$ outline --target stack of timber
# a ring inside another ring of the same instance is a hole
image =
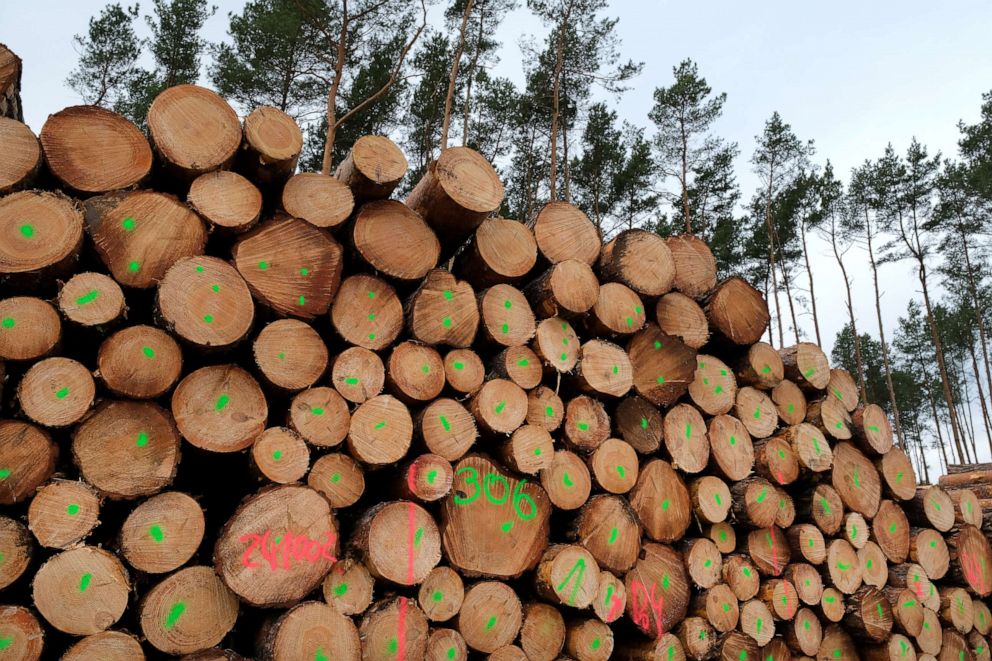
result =
[[[975,517],[983,516],[983,522],[980,526],[988,536],[992,536],[992,463],[975,463],[973,464],[950,464],[947,468],[947,474],[939,478],[939,483],[948,493],[952,500],[970,513],[975,513]]]
[[[445,149],[403,201],[393,195],[408,166],[402,152],[387,137],[362,137],[333,176],[295,172],[302,136],[293,120],[273,108],[258,108],[242,120],[216,93],[193,85],[163,91],[148,111],[148,136],[111,111],[80,105],[52,114],[37,137],[16,119],[0,118],[0,507],[0,657],[7,659],[297,659],[702,660],[866,659],[988,661],[992,551],[982,526],[983,495],[918,482],[880,407],[858,401],[856,382],[811,343],[775,348],[759,340],[770,319],[764,297],[741,277],[719,280],[710,250],[698,238],[628,230],[605,242],[579,208],[551,201],[526,223],[498,217],[504,190],[494,168],[470,148]]]

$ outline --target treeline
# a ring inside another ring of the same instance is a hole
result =
[[[214,45],[199,36],[204,22],[217,10],[204,0],[153,0],[146,39],[136,36],[141,8],[109,4],[76,39],[81,60],[66,82],[88,102],[112,108],[142,125],[151,99],[168,85],[205,81],[245,110],[268,104],[289,113],[308,128],[302,169],[330,171],[361,134],[389,134],[401,143],[410,161],[407,189],[446,145],[469,145],[496,164],[507,187],[503,216],[526,220],[549,199],[567,199],[584,210],[606,236],[631,227],[650,227],[663,234],[693,232],[710,244],[724,273],[743,272],[763,284],[774,313],[767,332],[778,347],[800,339],[806,318],[814,339],[822,345],[817,290],[837,287],[836,276],[813,273],[810,254],[827,248],[838,264],[846,294],[848,323],[834,341],[834,358],[856,375],[864,398],[881,404],[894,418],[897,434],[926,479],[943,468],[928,465],[926,450],[936,447],[939,464],[973,461],[992,444],[989,247],[992,230],[992,92],[985,94],[980,123],[961,126],[957,155],[932,154],[918,141],[867,160],[844,180],[827,159],[818,164],[813,140],[802,140],[776,111],[757,136],[749,164],[759,183],[747,198],[733,168],[741,147],[714,134],[713,125],[723,113],[727,95],[713,91],[691,59],[676,65],[671,85],[654,90],[654,102],[643,127],[620,121],[611,104],[622,96],[644,65],[623,59],[616,18],[608,16],[607,0],[526,0],[526,7],[546,28],[544,37],[524,38],[522,83],[493,74],[503,46],[495,37],[504,18],[519,8],[517,0],[457,0],[438,8],[416,0],[250,0],[240,13],[230,13],[227,39]],[[918,294],[894,326],[882,317],[879,271],[898,261],[912,265]],[[857,283],[847,274],[852,262],[867,259],[873,279]],[[872,300],[877,314],[863,319],[855,316],[855,301]],[[443,24],[430,24],[428,13],[443,12]]]

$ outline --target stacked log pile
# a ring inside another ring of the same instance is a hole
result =
[[[707,245],[696,238],[627,230],[603,244],[593,224],[572,205],[552,201],[527,223],[498,217],[504,191],[494,168],[470,148],[446,149],[402,202],[392,194],[408,168],[402,152],[387,137],[362,137],[333,176],[294,172],[303,139],[294,121],[274,108],[257,108],[241,122],[226,101],[203,87],[181,86],[164,91],[149,109],[147,137],[123,117],[95,107],[70,107],[49,117],[38,138],[16,119],[0,119],[0,399],[0,654],[3,658],[370,659],[725,659],[988,659],[992,551],[981,527],[982,503],[936,486],[920,487],[879,406],[859,402],[855,381],[810,343],[776,349],[760,340],[770,318],[763,296],[741,277],[719,280]]]

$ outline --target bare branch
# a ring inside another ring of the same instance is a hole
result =
[[[446,98],[442,129],[440,140],[440,146],[442,150],[446,149],[448,145],[448,135],[450,123],[450,118],[457,76],[460,61],[465,45],[465,37],[466,27],[473,4],[473,0],[467,0],[463,14],[460,29],[458,46],[453,56],[453,60],[450,73],[449,82]]]

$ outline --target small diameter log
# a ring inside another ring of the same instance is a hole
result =
[[[464,585],[461,577],[455,570],[445,566],[438,566],[433,569],[421,583],[418,593],[418,602],[428,619],[433,622],[446,622],[458,614],[464,601],[465,593]]]
[[[916,599],[925,607],[932,610],[939,607],[939,594],[921,566],[913,563],[904,563],[898,565],[894,565],[889,568],[889,586],[908,589],[912,592]]]
[[[83,195],[129,188],[148,177],[152,164],[152,152],[147,140],[138,127],[121,115],[97,106],[73,106],[49,116],[41,130],[40,139],[48,169],[66,188]]]
[[[213,452],[234,452],[247,448],[264,429],[268,414],[268,407],[262,390],[251,375],[236,365],[217,365],[201,368],[186,376],[179,384],[173,393],[171,406],[176,425],[185,439],[196,447]]]
[[[86,661],[90,659],[100,659],[104,661],[130,661],[134,659],[144,659],[144,653],[140,644],[135,637],[118,631],[104,631],[84,638],[67,650],[61,658],[65,661]]]
[[[592,555],[580,546],[557,544],[550,547],[545,551],[536,569],[534,578],[538,594],[553,602],[581,609],[589,606],[598,593],[599,567]]]
[[[881,500],[881,488],[879,475],[874,466],[860,451],[850,444],[841,442],[833,448],[834,464],[832,472],[832,484],[845,506],[869,518],[875,517]]]
[[[844,506],[843,502],[835,489],[824,483],[820,483],[813,490],[808,498],[803,498],[799,509],[801,518],[812,521],[824,534],[833,535],[839,530],[843,522],[844,512]]]
[[[529,274],[537,262],[537,246],[533,234],[526,225],[518,221],[502,218],[488,218],[477,228],[467,246],[459,255],[456,261],[456,269],[459,275],[477,287],[482,288],[503,283],[517,283]]]
[[[91,546],[79,546],[54,556],[39,568],[32,583],[32,600],[38,611],[55,629],[73,635],[90,635],[107,629],[119,620],[127,606],[130,587],[127,572],[119,560],[107,551]]]
[[[439,628],[431,631],[425,650],[425,661],[465,661],[468,657],[468,650],[463,638],[460,633],[453,629]]]
[[[748,349],[745,355],[740,358],[735,364],[735,374],[739,385],[754,387],[763,390],[772,390],[779,385],[784,377],[784,367],[778,353],[771,345],[764,342],[755,342]]]
[[[121,527],[120,538],[121,551],[128,563],[137,570],[154,574],[165,573],[177,569],[190,560],[199,547],[204,535],[205,525],[203,510],[195,500],[186,494],[175,492],[165,492],[146,500],[133,510]]]
[[[897,564],[905,561],[909,553],[910,543],[910,530],[909,523],[901,507],[890,500],[883,500],[872,522],[872,531],[874,539],[888,559],[892,562]]]
[[[614,649],[614,633],[608,625],[598,620],[592,619],[586,619],[571,623],[568,627],[565,646],[565,652],[578,661],[605,661],[610,658]]]
[[[579,456],[566,450],[560,450],[555,453],[549,466],[541,471],[540,475],[541,483],[546,491],[551,502],[557,509],[570,510],[578,509],[588,500],[591,489],[591,478],[588,468]]]
[[[322,591],[325,601],[343,615],[358,615],[364,613],[371,604],[373,595],[374,581],[365,565],[354,558],[347,558],[335,563],[331,571],[324,580],[322,587]]]
[[[359,138],[353,145],[348,155],[335,171],[335,177],[349,187],[358,203],[389,198],[392,192],[407,172],[408,163],[401,149],[388,137],[375,135],[367,135]]]
[[[708,355],[697,354],[697,367],[693,381],[689,387],[689,394],[695,404],[707,415],[718,415],[728,413],[734,405],[737,388],[735,379],[728,366],[717,358]]]
[[[811,606],[819,603],[823,588],[822,576],[813,565],[802,562],[793,562],[786,569],[784,574],[794,589],[799,602]]]
[[[772,399],[778,412],[778,416],[785,425],[800,425],[806,418],[806,397],[796,384],[791,381],[785,379],[772,389]]]
[[[670,250],[674,261],[676,274],[674,284],[676,290],[694,299],[699,299],[716,286],[716,277],[717,267],[715,258],[705,242],[690,234],[666,237],[666,243]]]
[[[362,659],[370,661],[389,661],[395,659],[418,659],[425,658],[429,628],[429,624],[424,614],[412,599],[405,597],[399,597],[377,602],[364,615],[360,624],[359,633],[362,644]]]
[[[729,415],[718,415],[710,420],[708,428],[708,436],[714,467],[728,480],[736,481],[744,479],[751,473],[754,463],[754,451],[751,437],[747,429],[739,419]]]
[[[313,385],[325,372],[328,361],[328,351],[318,333],[309,325],[301,321],[290,319],[283,319],[271,323],[264,327],[253,342],[253,353],[256,364],[265,380],[278,388],[289,391],[298,391]]]
[[[343,280],[331,308],[331,322],[337,332],[345,341],[373,351],[383,349],[392,344],[403,328],[403,310],[402,305],[393,287],[384,281],[369,275],[356,275]]]
[[[187,199],[190,206],[220,232],[239,234],[248,230],[256,224],[260,217],[263,201],[261,192],[247,179],[236,173],[224,170],[219,170],[201,175],[193,181]]]
[[[3,555],[4,561],[0,568],[0,589],[6,588],[18,580],[27,568],[31,561],[33,549],[33,543],[27,528],[16,520],[6,517],[0,517],[0,551]]]
[[[528,408],[527,395],[520,387],[510,381],[502,379],[494,379],[486,382],[470,400],[469,409],[482,431],[490,435],[509,434],[516,430],[525,420]]]
[[[535,661],[552,661],[557,658],[563,647],[566,631],[564,620],[559,610],[546,603],[527,603],[524,607],[523,621],[520,632],[520,645],[529,658]]]
[[[693,380],[697,365],[695,352],[680,341],[663,333],[654,324],[650,324],[641,331],[635,334],[627,345],[627,350],[634,369],[634,388],[638,394],[655,406],[667,407],[672,405],[687,392],[689,385]]]
[[[569,445],[580,452],[587,453],[596,449],[609,437],[611,428],[610,419],[603,405],[600,401],[584,395],[580,395],[567,403],[563,427],[565,439]]]
[[[820,431],[811,425],[804,423],[786,429],[775,438],[783,441],[791,447],[795,457],[803,469],[815,472],[823,472],[831,468],[833,464],[833,452]]]
[[[599,294],[599,283],[590,266],[585,262],[573,259],[558,262],[524,289],[538,317],[544,318],[558,316],[565,318],[572,318],[587,312],[596,304]]]
[[[715,476],[704,476],[690,483],[689,490],[695,515],[706,522],[715,523],[725,521],[729,512],[732,503],[730,490],[724,482]]]
[[[491,373],[501,378],[507,378],[526,390],[534,389],[540,384],[543,373],[540,359],[535,352],[525,346],[504,348],[491,362]],[[627,358],[625,352],[623,358]]]
[[[918,486],[914,498],[905,503],[906,512],[910,520],[916,525],[928,525],[943,533],[951,530],[954,524],[954,503],[943,489],[935,486]]]
[[[435,399],[444,387],[444,371],[441,356],[431,347],[407,340],[394,347],[387,362],[386,381],[388,389],[402,401],[413,404],[419,404]]]
[[[519,472],[530,475],[537,475],[540,471],[550,467],[554,457],[554,451],[553,440],[549,432],[543,427],[537,425],[525,424],[512,433],[512,437],[501,446],[499,454],[507,466]],[[617,462],[623,459],[612,457],[604,457],[602,461],[607,462],[613,461],[615,467]],[[597,451],[602,450],[607,444],[603,444]],[[610,480],[611,476],[603,478]],[[597,468],[594,463],[593,470]]]
[[[789,647],[795,651],[810,657],[816,654],[822,639],[822,630],[820,621],[813,610],[808,608],[802,608],[797,613],[792,622],[785,627],[785,639]]]
[[[449,461],[437,455],[431,454],[421,454],[413,460],[404,465],[401,474],[406,477],[396,485],[396,490],[404,499],[411,499],[424,503],[433,502],[441,499],[450,492],[453,481],[453,470]]]
[[[178,379],[182,370],[182,351],[170,334],[151,326],[139,325],[125,328],[112,335],[101,344],[97,356],[98,376],[110,391],[120,396],[138,399],[152,399],[165,394]]]
[[[751,387],[744,387],[737,391],[734,409],[734,413],[741,421],[748,430],[752,437],[759,439],[766,438],[774,432],[778,424],[778,415],[774,404],[765,392]]]
[[[143,635],[152,646],[163,652],[176,655],[197,652],[219,644],[236,623],[239,605],[237,597],[218,577],[210,567],[192,566],[181,570],[164,579],[149,591],[140,605],[140,623]]]
[[[172,265],[181,258],[203,255],[207,237],[206,226],[199,216],[173,196],[145,190],[138,190],[122,194],[112,194],[87,201],[85,217],[88,231],[99,255],[117,282],[125,286],[146,289],[157,285]]]
[[[757,594],[760,584],[760,578],[756,567],[743,555],[730,555],[723,564],[723,578],[739,600],[744,601],[751,599]]]
[[[707,589],[712,587],[720,581],[722,568],[722,557],[716,546],[711,540],[704,538],[687,540],[682,544],[685,549],[685,559],[688,572],[693,584],[700,588]]]
[[[420,412],[416,420],[416,427],[423,442],[429,451],[440,456],[449,461],[457,461],[466,453],[475,442],[478,436],[475,420],[466,408],[456,400],[447,398],[439,398],[432,402]],[[523,436],[520,441],[524,441]]]
[[[59,315],[51,305],[41,299],[30,297],[12,297],[0,300],[0,359],[21,361],[38,359],[52,351],[61,338],[61,328]]]
[[[622,616],[626,601],[626,589],[621,580],[609,571],[601,570],[597,593],[592,605],[594,614],[603,622],[608,624],[614,622]]]
[[[335,521],[328,502],[315,491],[304,486],[288,485],[273,488],[246,499],[223,528],[214,551],[214,562],[218,573],[227,585],[247,603],[260,606],[274,606],[295,602],[311,591],[321,582],[335,560],[339,543]]]
[[[95,384],[89,370],[79,362],[67,358],[55,357],[40,361],[32,366],[23,376],[18,386],[17,393],[20,407],[24,414],[33,421],[43,426],[56,428],[65,427],[79,421],[92,406],[95,394]]]
[[[343,441],[349,430],[349,412],[347,404],[335,390],[327,387],[318,387],[302,391],[295,396],[289,406],[288,425],[310,443],[320,447],[336,447]]]
[[[680,641],[688,659],[702,659],[714,657],[714,651],[717,641],[714,628],[708,621],[701,617],[688,616],[675,627],[675,633]]]
[[[498,346],[519,346],[527,344],[535,335],[535,317],[527,300],[521,291],[509,285],[501,284],[485,290],[478,294],[478,303],[481,319],[480,329],[485,340]]]
[[[407,198],[406,204],[424,218],[446,245],[454,247],[500,207],[504,197],[504,188],[495,169],[481,154],[467,147],[455,147],[443,150],[436,161],[431,162],[420,180]]]
[[[869,404],[854,411],[851,418],[853,427],[853,433],[860,446],[867,452],[879,455],[885,455],[893,446],[893,434],[888,418],[883,409],[875,404]]]
[[[747,537],[747,550],[755,566],[762,575],[769,576],[780,576],[789,562],[791,555],[790,547],[782,531],[776,526],[772,525],[771,527],[754,530]]]
[[[692,298],[677,292],[671,292],[659,298],[655,309],[656,321],[662,331],[681,340],[688,346],[697,350],[703,347],[709,340],[709,329],[707,319],[702,309]]]
[[[886,492],[898,500],[905,501],[913,499],[916,494],[917,481],[912,462],[903,450],[894,446],[880,459],[875,462],[883,481]]]
[[[348,455],[341,453],[331,453],[323,456],[315,461],[308,476],[307,482],[309,486],[319,492],[326,498],[333,508],[338,509],[353,505],[362,495],[365,487],[364,474],[360,465]]]
[[[992,629],[992,614],[988,605],[980,600],[973,600],[974,614],[974,626],[977,633],[983,636],[988,636]]]
[[[949,568],[950,560],[948,547],[942,535],[935,530],[928,528],[912,528],[910,533],[909,552],[909,557],[911,561],[920,565],[925,571],[930,579],[939,580],[945,576]]]
[[[759,341],[767,326],[769,319],[768,307],[762,295],[742,278],[732,277],[723,281],[709,294],[703,307],[708,320],[711,332],[715,332],[733,344],[742,345],[749,345]]]
[[[831,373],[827,357],[817,345],[806,342],[802,342],[779,351],[785,370],[785,376],[807,392],[823,391],[828,388]]]
[[[625,395],[633,385],[633,369],[628,355],[621,347],[603,340],[591,340],[582,344],[579,353],[579,360],[576,366],[576,378],[580,388],[586,392],[603,397],[619,397]]]
[[[124,295],[119,285],[111,278],[103,274],[92,272],[83,272],[75,275],[60,288],[57,301],[59,309],[68,320],[81,326],[98,328],[110,326],[121,320],[126,308]]]
[[[479,311],[472,286],[464,281],[460,281],[443,269],[432,269],[424,278],[422,283],[405,305],[407,325],[413,338],[429,345],[445,344],[454,347],[467,348],[474,341],[479,323]]]
[[[846,599],[844,625],[855,635],[863,639],[880,642],[886,639],[890,634],[893,624],[893,619],[890,604],[881,591],[873,587],[863,587]]]
[[[956,525],[967,524],[981,527],[983,520],[983,508],[980,501],[972,489],[958,489],[960,490],[948,491],[948,495],[955,504],[955,521]]]
[[[568,260],[576,260],[592,266],[599,259],[602,242],[596,227],[582,211],[567,202],[554,201],[545,205],[530,221],[529,225],[534,234],[538,249],[542,257],[552,265]]]
[[[468,349],[454,349],[445,355],[444,362],[446,382],[454,391],[461,394],[470,395],[478,391],[481,387],[485,378],[485,368],[477,353]]]
[[[704,618],[712,625],[716,632],[725,633],[736,628],[739,621],[739,604],[736,595],[726,584],[721,583],[709,589],[694,596],[690,606],[689,614]]]
[[[820,602],[820,613],[824,619],[830,622],[840,622],[845,613],[844,596],[840,591],[832,587],[827,587],[823,592]]]
[[[629,492],[636,482],[638,474],[638,459],[635,449],[623,440],[611,438],[605,441],[594,451],[589,460],[591,471],[596,484],[605,491],[610,493],[621,494]]]
[[[263,187],[269,188],[282,185],[294,173],[303,145],[303,135],[295,120],[279,109],[269,106],[262,106],[253,110],[244,120],[244,133],[245,141],[239,163],[249,177]]]
[[[652,543],[646,543],[635,566],[624,578],[628,596],[627,614],[641,631],[650,636],[657,637],[683,619],[687,611],[690,593],[688,579],[681,555],[669,547]]]
[[[661,542],[672,542],[683,537],[691,522],[692,508],[691,499],[682,479],[669,463],[659,459],[655,459],[642,466],[635,486],[630,495],[630,503],[644,526],[645,532],[650,539]]]
[[[341,396],[349,402],[360,404],[381,393],[385,380],[385,369],[380,357],[372,351],[359,347],[349,347],[333,358],[331,368],[331,383]]]
[[[347,436],[348,448],[353,457],[364,463],[374,465],[383,465],[397,462],[406,455],[412,440],[413,422],[408,409],[400,400],[388,395],[381,395],[371,399],[360,405],[353,414]]]
[[[83,238],[83,218],[79,204],[59,193],[24,191],[0,198],[0,278],[6,280],[7,276],[14,275],[26,284],[32,284],[38,277],[50,275],[63,275],[75,261]]]
[[[350,618],[342,614],[333,607],[319,601],[308,601],[296,605],[284,613],[265,631],[264,638],[260,644],[260,658],[270,661],[298,655],[302,658],[313,659],[329,658],[330,654],[343,661],[358,661],[361,657],[361,644],[358,629]]]
[[[926,654],[936,655],[942,651],[943,641],[943,632],[940,626],[938,618],[934,611],[928,608],[923,609],[923,626],[919,634],[915,638],[918,649]],[[950,658],[946,661],[953,661]]]
[[[664,420],[664,434],[665,446],[672,459],[673,466],[685,472],[694,474],[702,471],[706,466],[709,459],[710,445],[706,433],[706,425],[698,410],[689,404],[679,404],[669,410]]]
[[[770,642],[775,633],[775,624],[772,613],[764,603],[756,598],[745,603],[741,606],[740,619],[740,629],[759,645],[765,645]]]
[[[157,156],[168,175],[188,183],[203,173],[226,168],[232,163],[242,139],[242,129],[236,113],[225,100],[211,90],[193,85],[177,85],[166,89],[155,98],[148,111],[147,121],[149,134]]]
[[[823,399],[813,401],[808,404],[807,410],[806,421],[815,426],[833,439],[846,441],[852,439],[851,419],[842,403],[829,396]]]
[[[496,581],[483,581],[473,585],[466,590],[462,607],[457,617],[457,628],[465,640],[466,645],[477,652],[490,653],[510,644],[516,639],[521,627],[523,617],[521,603],[514,590],[504,583]]]
[[[440,255],[441,247],[435,234],[419,215],[397,200],[378,200],[364,205],[356,213],[354,223],[349,226],[349,238],[361,259],[383,275],[405,281],[421,279],[436,266]],[[402,245],[396,242],[398,237],[402,237]]]
[[[440,534],[434,520],[428,512],[413,502],[396,501],[388,503],[380,503],[365,513],[357,524],[349,545],[357,552],[374,577],[402,585],[419,585],[441,560]]]
[[[849,540],[852,545],[857,549],[863,548],[868,541],[871,530],[863,517],[859,514],[855,512],[851,512],[844,515],[843,537]]]
[[[778,485],[792,484],[799,476],[799,463],[791,445],[783,439],[776,437],[754,442],[754,467],[757,474]]]
[[[967,633],[971,631],[974,625],[974,613],[971,597],[965,589],[957,587],[943,587],[939,589],[940,601],[940,606],[938,613],[943,622],[947,623],[960,633]]]
[[[534,340],[531,344],[532,349],[543,365],[549,366],[560,373],[572,372],[579,358],[580,346],[580,340],[571,324],[559,317],[552,317],[543,320],[537,324]]]
[[[629,570],[637,560],[641,545],[641,534],[640,525],[634,511],[622,498],[611,495],[597,495],[590,499],[580,510],[574,524],[576,541],[592,555],[601,568],[622,574]],[[613,603],[608,603],[608,611],[613,611]],[[620,613],[614,613],[614,620]]]
[[[621,437],[637,451],[642,454],[651,454],[659,448],[663,432],[663,416],[659,409],[640,396],[628,396],[617,406],[614,417],[617,429]]]
[[[915,637],[921,632],[924,618],[923,608],[912,589],[889,587],[884,590],[890,602],[890,606],[893,614],[893,629],[906,635]]]
[[[250,330],[254,317],[254,305],[248,287],[237,271],[227,263],[217,258],[200,256],[180,259],[167,271],[158,289],[157,298],[158,308],[167,327],[191,345],[202,349],[231,346],[243,338]]]
[[[992,574],[987,568],[992,567],[992,547],[987,536],[978,528],[965,524],[960,527],[958,531],[950,536],[948,541],[951,549],[951,560],[952,576],[967,587],[969,591],[979,597],[986,597],[992,594]]]
[[[862,585],[862,575],[861,566],[855,549],[845,539],[836,539],[828,544],[827,549],[826,569],[832,585],[845,594],[852,594]]]
[[[43,547],[65,549],[86,538],[98,523],[100,504],[97,494],[83,482],[64,480],[54,480],[37,491],[28,510],[28,527]]]
[[[825,631],[821,645],[816,656],[821,659],[832,658],[836,658],[842,661],[852,661],[860,658],[859,651],[851,637],[845,628],[840,626],[828,626]]]
[[[717,546],[721,553],[726,554],[732,553],[736,548],[736,533],[733,527],[727,522],[719,522],[708,527],[708,536]]]
[[[341,283],[342,263],[342,248],[332,237],[309,224],[294,218],[281,217],[263,223],[239,239],[232,250],[233,263],[247,284],[255,299],[280,314],[309,320],[326,313],[335,297]]]
[[[539,485],[510,477],[484,457],[471,455],[456,464],[454,482],[450,498],[445,498],[442,509],[441,533],[446,557],[452,566],[468,576],[516,577],[537,564],[548,541],[551,504],[546,493]]]
[[[603,246],[598,263],[599,272],[605,281],[614,281],[625,285],[639,294],[648,297],[662,296],[671,290],[676,276],[675,264],[671,251],[662,237],[657,233],[641,229],[624,230]]]
[[[0,116],[0,149],[5,155],[3,162],[0,166],[0,194],[5,195],[32,185],[42,163],[42,151],[38,140],[28,126],[12,118]]]
[[[593,334],[601,336],[611,336],[626,335],[637,332],[644,326],[647,318],[642,300],[633,290],[619,283],[611,282],[600,286],[598,299],[592,310],[591,316],[587,318],[587,326]]]
[[[283,427],[274,427],[264,430],[256,439],[250,450],[253,463],[264,478],[278,484],[286,484],[299,481],[306,475],[310,462],[310,452],[302,437],[289,428]]]
[[[853,413],[859,406],[859,393],[858,386],[853,376],[846,370],[842,368],[832,368],[830,371],[830,377],[827,388],[828,395],[840,402],[849,413]]]
[[[113,499],[127,499],[156,493],[172,482],[179,459],[179,433],[169,413],[155,404],[143,402],[112,401],[103,403],[74,430],[72,446],[73,458],[83,478],[103,495]]]
[[[880,547],[874,541],[868,541],[865,546],[857,550],[859,560],[862,570],[862,580],[865,585],[882,588],[886,585],[888,578],[888,564],[885,556]]]

